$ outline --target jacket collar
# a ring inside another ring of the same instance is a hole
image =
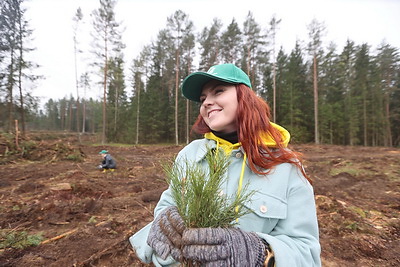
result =
[[[202,160],[205,156],[207,152],[207,148],[222,148],[228,154],[237,149],[241,148],[241,143],[232,144],[228,141],[217,136],[211,132],[209,132],[204,135],[205,139],[204,142],[204,146],[200,148],[196,155],[195,162]],[[282,146],[287,147],[290,140],[290,133],[286,129],[279,125],[272,122],[270,122],[273,127],[278,130],[281,135],[282,139]],[[271,147],[277,147],[276,141],[274,140],[269,132],[262,134],[262,141],[266,146]]]

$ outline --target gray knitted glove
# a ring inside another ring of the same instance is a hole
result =
[[[182,254],[184,258],[201,263],[208,267],[227,266],[247,266],[252,267],[263,266],[265,258],[265,249],[266,247],[262,239],[252,232],[246,232],[236,228],[189,228],[184,231],[182,238],[183,245]]]
[[[148,245],[153,248],[157,255],[158,255],[165,260],[170,253],[175,260],[180,261],[182,255],[180,250],[181,244],[181,240],[182,234],[186,227],[176,207],[171,206],[163,210],[155,219],[152,224],[147,241]]]

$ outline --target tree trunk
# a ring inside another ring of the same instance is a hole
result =
[[[106,99],[107,79],[108,58],[107,53],[107,38],[105,38],[105,46],[104,53],[105,57],[104,66],[104,71],[103,76],[104,74],[103,81],[103,98],[102,119],[103,123],[102,128],[102,144],[105,144],[106,140]]]
[[[188,144],[190,140],[189,138],[190,128],[189,124],[190,122],[190,112],[189,114],[190,106],[190,102],[187,98],[186,101],[186,144]],[[188,56],[188,73],[190,73],[191,67],[190,60]],[[188,54],[190,55],[190,49]]]
[[[22,84],[21,80],[22,72],[23,71],[19,70],[19,85],[20,103],[20,109],[21,120],[22,132],[22,136],[25,136],[25,119],[24,104],[24,100],[22,90]]]
[[[368,145],[367,138],[368,138],[367,133],[367,105],[366,100],[365,93],[364,91],[363,98],[363,121],[364,127],[363,126],[364,141],[364,146],[366,146]]]
[[[86,103],[84,97],[82,100],[82,133],[85,133],[86,123]]]
[[[388,92],[385,96],[386,99],[385,108],[386,133],[385,136],[384,145],[387,146],[391,147],[393,145],[392,140],[391,128],[390,121],[390,102],[389,95]]]
[[[114,110],[114,139],[116,136],[117,125],[118,117],[118,109],[119,105],[118,100],[119,96],[118,85],[116,87],[115,93]]]
[[[178,95],[179,89],[178,91],[179,83],[179,55],[179,44],[176,53],[176,68],[175,87],[175,141],[177,146],[179,144],[178,133]]]
[[[79,124],[80,124],[79,117],[79,87],[78,83],[77,64],[77,60],[76,58],[77,54],[76,41],[74,37],[74,56],[75,74],[75,82],[77,95],[76,104],[76,127],[77,127],[76,131],[78,135],[79,144],[81,142]]]
[[[20,46],[19,49],[19,53],[20,53],[18,61],[19,61],[18,68],[18,83],[20,98],[20,110],[21,120],[22,132],[22,136],[25,136],[25,119],[24,104],[24,100],[22,90],[22,70],[23,52],[22,27],[21,14],[22,13],[18,12],[19,36],[19,42]]]
[[[19,143],[19,133],[18,124],[18,120],[15,120],[15,143],[17,150],[20,150]]]
[[[68,126],[68,130],[71,131],[72,131],[72,101],[69,101],[69,111]]]
[[[12,126],[13,120],[13,100],[14,102],[13,96],[14,76],[14,50],[11,46],[11,51],[10,56],[11,60],[10,65],[10,71],[8,75],[8,86],[7,84],[9,97],[8,108],[8,132],[11,133],[13,128],[13,124]]]
[[[136,127],[136,137],[135,144],[137,145],[139,142],[139,128],[140,124],[139,120],[140,120],[140,88],[140,82],[141,80],[139,75],[138,87],[137,96],[137,110]]]
[[[314,75],[313,76],[314,94],[314,111],[315,129],[315,144],[319,144],[319,139],[318,112],[318,92],[317,73],[317,60],[315,52],[313,60],[314,62],[313,71]]]

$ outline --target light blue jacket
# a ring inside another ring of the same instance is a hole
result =
[[[275,167],[270,174],[262,176],[256,174],[246,166],[244,171],[243,184],[247,186],[247,190],[257,191],[246,206],[253,211],[239,219],[237,227],[243,230],[255,232],[269,243],[274,253],[277,267],[289,267],[302,266],[306,267],[321,266],[319,236],[313,189],[295,165],[284,163]],[[139,258],[146,263],[152,262],[157,266],[173,266],[175,262],[170,255],[165,261],[157,256],[147,244],[147,238],[151,223],[132,236],[129,239]],[[205,158],[207,147],[212,148],[217,146],[216,141],[207,139],[200,139],[192,142],[179,152],[176,161],[187,160],[200,163],[206,165]],[[236,194],[244,155],[240,147],[232,150],[231,155],[231,162],[227,174],[229,178],[223,186],[222,191],[229,196]],[[174,205],[170,191],[168,188],[162,195],[154,211],[155,218],[165,207]]]

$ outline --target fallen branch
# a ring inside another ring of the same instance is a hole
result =
[[[145,210],[149,212],[149,214],[153,215],[153,212],[149,210],[146,206],[142,204],[138,201],[134,200],[137,204],[144,208]]]
[[[116,252],[120,252],[124,250],[128,247],[129,243],[127,241],[127,237],[123,236],[125,237],[121,238],[116,242],[104,249],[92,255],[87,259],[79,263],[75,266],[94,266],[90,263],[92,263],[98,260],[102,257],[106,255],[111,254]]]
[[[49,239],[45,240],[40,243],[42,246],[42,244],[46,244],[50,242],[58,240],[67,236],[77,231],[79,229],[77,228],[76,228],[72,230],[62,234]]]

